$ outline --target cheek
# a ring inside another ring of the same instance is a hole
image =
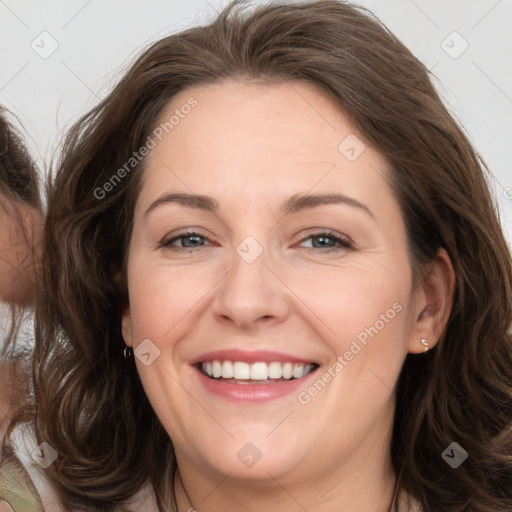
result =
[[[187,322],[187,317],[192,318],[194,309],[200,307],[200,302],[212,288],[215,281],[215,273],[184,265],[180,266],[150,265],[146,262],[135,260],[129,270],[128,279],[131,319],[135,345],[143,339],[149,338],[158,345],[162,345],[177,337],[178,332],[182,332]]]
[[[304,281],[298,294],[308,298],[308,304],[314,312],[317,333],[322,333],[322,342],[329,347],[331,358],[309,387],[301,389],[297,398],[299,403],[305,406],[304,413],[316,417],[322,417],[326,409],[346,431],[349,438],[357,439],[362,429],[375,423],[375,415],[389,403],[406,354],[410,314],[412,310],[410,303],[410,280],[407,272],[398,273],[382,266],[372,268],[368,265],[364,270],[353,267],[316,276]]]
[[[388,401],[397,380],[406,355],[410,312],[410,276],[408,272],[395,270],[408,267],[397,265],[393,271],[393,264],[380,263],[376,265],[354,265],[336,269],[328,268],[306,278],[297,278],[294,289],[300,297],[305,297],[308,306],[315,314],[308,317],[316,332],[329,350],[331,360],[318,379],[324,378],[330,391],[324,394],[319,400],[315,399],[323,388],[323,384],[314,385],[314,389],[304,389],[299,398],[300,404],[316,400],[314,407],[319,407],[318,412],[333,400],[331,410],[343,415],[347,411],[356,411],[364,403],[368,406],[367,413],[378,410]],[[374,421],[368,416],[368,422]],[[347,388],[352,391],[347,395]]]
[[[394,272],[391,266],[378,265],[373,267],[369,266],[362,267],[354,266],[343,268],[326,268],[311,274],[302,273],[296,276],[293,288],[297,295],[302,298],[315,314],[319,326],[323,325],[322,332],[326,332],[326,338],[332,340],[333,349],[338,353],[346,348],[352,339],[359,339],[363,344],[366,338],[375,337],[379,333],[402,331],[404,327],[405,311],[410,291],[410,277],[407,272]]]
[[[14,227],[9,224],[0,229],[0,299],[9,302],[16,302],[22,299],[28,290],[29,283],[27,269],[28,248],[23,240]]]

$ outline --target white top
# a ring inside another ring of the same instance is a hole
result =
[[[31,425],[25,423],[17,426],[12,432],[10,438],[10,443],[13,450],[18,459],[23,466],[33,483],[39,495],[45,512],[70,512],[69,510],[65,510],[60,503],[56,493],[47,480],[45,476],[45,466],[48,467],[48,464],[54,463],[56,454],[50,445],[42,444],[38,446],[35,439],[33,429]],[[156,502],[154,496],[149,487],[144,488],[135,495],[131,502],[126,504],[131,512],[148,512],[157,511]]]
[[[44,473],[44,469],[32,458],[31,454],[37,455],[38,447],[34,437],[32,428],[26,424],[20,424],[12,432],[10,438],[10,443],[13,450],[18,459],[28,474],[34,485],[38,493],[44,508],[45,512],[66,512],[60,505],[56,494],[45,479]],[[44,459],[40,461],[44,464]]]
[[[34,346],[34,312],[32,308],[27,308],[24,312],[20,324],[20,329],[14,345],[15,350],[15,354],[31,352]],[[0,302],[0,345],[4,342],[9,330],[11,321],[11,310],[9,305],[3,302]]]

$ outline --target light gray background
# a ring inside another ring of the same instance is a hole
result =
[[[67,0],[0,0],[0,102],[16,114],[25,128],[32,153],[42,168],[46,168],[66,128],[106,94],[134,57],[151,42],[172,32],[209,21],[228,1],[214,0]],[[363,0],[356,2],[371,8],[388,26],[439,78],[438,89],[453,115],[463,124],[471,139],[493,172],[492,184],[508,239],[512,242],[512,0]],[[259,0],[253,0],[253,4],[269,3]]]

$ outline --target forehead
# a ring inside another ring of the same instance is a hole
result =
[[[204,86],[195,86],[182,91],[172,99],[162,112],[156,126],[162,133],[147,158],[140,200],[146,202],[168,189],[212,195],[219,197],[233,197],[233,191],[246,202],[303,192],[314,188],[316,192],[337,191],[363,197],[370,191],[377,195],[383,192],[386,163],[382,156],[370,147],[339,108],[317,87],[301,81],[264,84],[245,81],[227,81]]]

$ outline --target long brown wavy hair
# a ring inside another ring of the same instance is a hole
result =
[[[488,168],[438,97],[429,70],[367,9],[334,0],[313,2],[272,4],[248,10],[235,0],[210,24],[168,36],[151,45],[139,56],[108,96],[74,125],[64,142],[49,199],[45,233],[42,285],[36,320],[35,383],[37,410],[35,425],[38,442],[49,442],[60,456],[47,471],[66,506],[77,509],[109,511],[118,509],[146,484],[151,484],[161,511],[176,510],[172,484],[176,466],[172,442],[151,408],[133,362],[122,357],[121,313],[128,300],[126,258],[134,208],[144,168],[144,158],[105,193],[97,191],[144,145],[165,105],[186,87],[234,78],[275,82],[298,79],[318,86],[349,118],[370,144],[386,158],[392,170],[390,181],[406,223],[411,265],[418,280],[441,246],[449,253],[456,276],[454,306],[442,339],[427,355],[408,355],[397,384],[397,402],[391,450],[396,473],[402,468],[401,485],[429,512],[503,512],[512,510],[512,352],[511,327],[512,284],[511,257],[487,183]],[[470,454],[467,460],[454,470],[442,458],[442,452],[455,440]]]

